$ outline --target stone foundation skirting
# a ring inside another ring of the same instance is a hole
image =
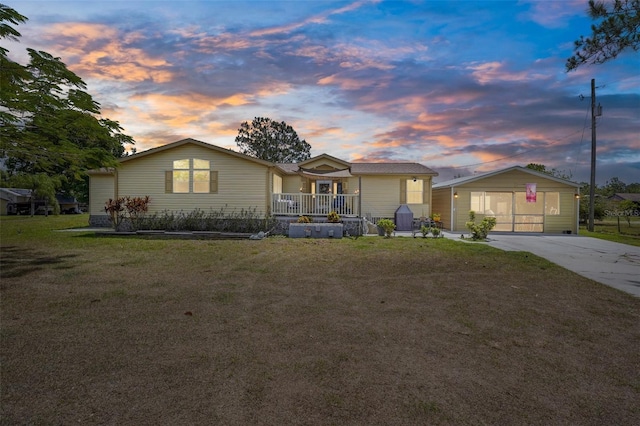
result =
[[[289,238],[333,238],[338,239],[343,237],[343,225],[340,223],[294,223],[289,225],[288,234]]]
[[[109,216],[105,215],[90,215],[89,218],[89,226],[92,227],[97,227],[112,228],[112,225]]]

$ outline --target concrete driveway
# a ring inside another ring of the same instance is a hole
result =
[[[631,294],[640,298],[640,247],[632,246],[579,235],[499,234],[490,233],[488,245],[507,251],[526,251],[546,259],[583,276]]]

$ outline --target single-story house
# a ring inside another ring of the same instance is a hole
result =
[[[221,210],[254,210],[258,215],[282,217],[311,216],[325,217],[331,211],[337,211],[342,217],[393,218],[396,210],[402,205],[408,205],[416,217],[431,213],[431,194],[432,178],[438,174],[420,163],[352,163],[324,154],[294,164],[276,164],[193,139],[186,139],[121,158],[119,167],[90,171],[90,197],[89,202],[90,222],[91,226],[110,226],[104,207],[107,200],[119,197],[150,197],[149,214],[166,211]]]
[[[1,207],[0,214],[5,215],[30,214],[31,210],[31,203],[32,191],[29,189],[7,188],[0,188],[0,193]],[[71,214],[80,213],[79,204],[75,197],[57,194],[56,198],[62,214]],[[53,207],[46,200],[40,199],[34,199],[35,214],[53,213]]]
[[[623,201],[630,201],[637,205],[638,206],[640,206],[640,193],[616,193],[609,197],[608,198],[609,200],[618,202]]]
[[[6,215],[14,212],[8,210],[13,208],[12,206],[16,205],[19,203],[25,203],[30,201],[31,194],[31,190],[27,189],[13,188],[0,188],[0,215]]]
[[[494,231],[509,232],[554,233],[577,233],[579,225],[579,184],[520,166],[515,166],[506,169],[454,179],[433,185],[432,208],[433,212],[440,213],[444,228],[456,232],[467,232],[466,223],[469,219],[469,211],[473,210],[476,214],[476,221],[480,221],[486,216],[493,216],[498,220]]]

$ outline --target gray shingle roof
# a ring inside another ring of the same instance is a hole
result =
[[[427,167],[419,163],[352,163],[351,168],[352,174],[426,174],[434,176],[439,174],[428,167]]]
[[[433,189],[446,188],[458,186],[467,183],[476,181],[488,177],[514,170],[518,170],[526,173],[546,179],[552,180],[577,187],[580,187],[580,184],[559,178],[524,167],[520,166],[515,166],[498,170],[454,179],[437,183],[432,186]]]
[[[427,175],[436,176],[439,174],[428,167],[427,167],[419,163],[350,163],[351,167],[351,174],[356,175],[395,175],[393,174],[406,175],[410,174],[421,175]],[[299,170],[299,165],[295,163],[280,163],[276,165],[286,173],[295,173]]]

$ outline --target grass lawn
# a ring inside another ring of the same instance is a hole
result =
[[[640,424],[640,300],[577,275],[529,253],[500,251],[481,243],[471,244],[444,239],[362,237],[358,239],[318,240],[271,238],[259,241],[190,241],[100,237],[90,232],[59,232],[54,229],[83,226],[88,216],[1,218],[1,339],[0,424],[115,424],[334,425],[503,424]]]
[[[586,225],[581,225],[579,233],[583,235],[636,246],[640,246],[640,217],[631,217],[629,222],[624,218],[614,218],[608,217],[601,221],[594,221],[594,232],[587,231]]]

